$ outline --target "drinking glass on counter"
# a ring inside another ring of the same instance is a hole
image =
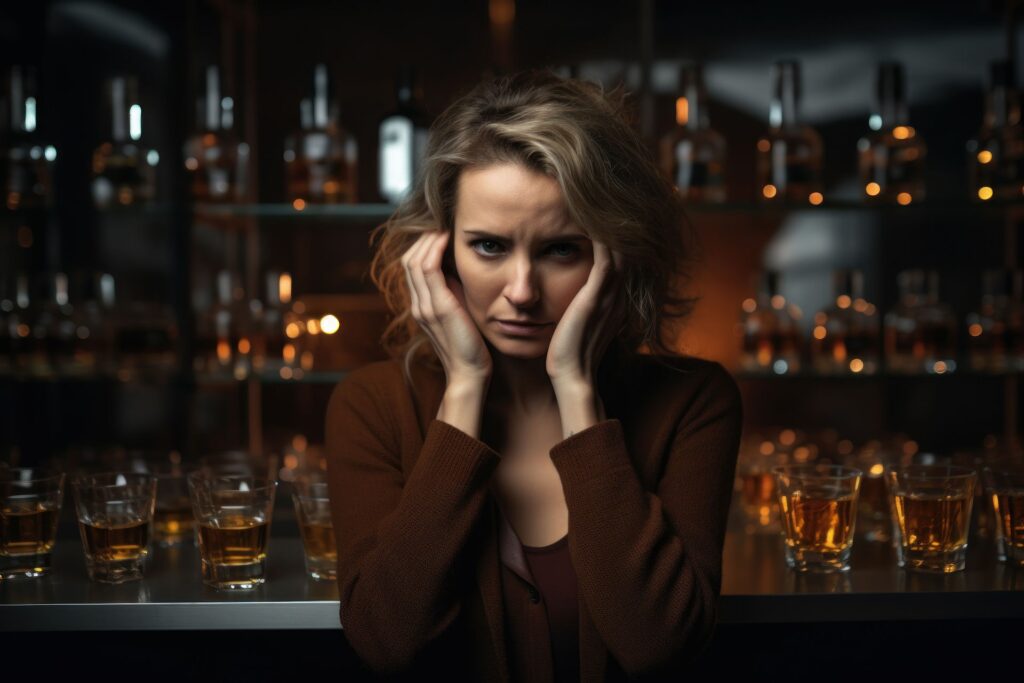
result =
[[[292,497],[303,542],[306,568],[310,577],[322,580],[335,580],[337,575],[337,551],[325,473],[319,470],[306,470],[298,473],[294,482]]]
[[[894,532],[899,566],[912,570],[928,572],[949,573],[964,570],[974,492],[977,478],[974,469],[953,465],[907,465],[887,470],[887,481],[892,504]]]
[[[264,583],[270,523],[277,481],[254,474],[221,474],[201,469],[189,474],[187,478],[193,511],[198,524],[202,579],[204,583],[216,589],[229,590],[250,590]]]
[[[126,472],[77,475],[72,481],[80,533],[82,538],[87,570],[90,578],[98,582],[117,583],[141,579],[150,547],[152,523],[156,497],[157,478],[149,474]]]
[[[46,576],[50,571],[52,551],[55,544],[58,521],[63,499],[65,475],[59,472],[34,468],[14,468],[0,467],[0,581]]]
[[[1003,461],[986,465],[983,470],[986,493],[992,506],[995,519],[995,537],[998,559],[1024,568],[1024,463],[1018,462]]]
[[[153,520],[153,539],[160,547],[170,547],[195,542],[195,519],[190,502],[186,478],[187,473],[194,467],[182,463],[180,454],[175,451],[160,451],[156,452],[132,451],[128,455],[131,471],[152,474],[157,480],[157,488],[155,510]]]
[[[843,466],[822,464],[778,466],[772,470],[776,480],[784,532],[786,562],[790,567],[800,571],[840,572],[847,571],[854,538],[858,495],[862,474],[860,470]]]
[[[200,468],[211,474],[224,475],[246,475],[275,480],[277,479],[279,458],[274,454],[267,454],[263,455],[241,450],[221,452],[207,455],[200,458]]]

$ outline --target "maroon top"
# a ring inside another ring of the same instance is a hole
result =
[[[579,683],[579,607],[577,589],[577,578],[572,564],[568,543],[568,535],[550,545],[542,547],[523,546],[526,559],[546,608],[550,629],[554,670],[554,682],[559,683]]]

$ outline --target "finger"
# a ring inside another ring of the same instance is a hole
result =
[[[422,244],[416,254],[411,259],[411,274],[419,299],[420,316],[428,323],[436,320],[433,302],[426,282],[423,268],[426,258],[430,253],[438,237],[438,232],[431,232],[426,235]]]
[[[444,254],[451,235],[449,231],[441,231],[432,244],[429,253],[424,257],[423,270],[426,284],[436,311],[437,304],[448,300],[450,292],[446,284],[445,277],[442,266]]]
[[[410,312],[418,323],[422,320],[420,308],[420,298],[413,275],[415,260],[423,246],[428,233],[422,233],[403,257],[403,262],[410,299]]]

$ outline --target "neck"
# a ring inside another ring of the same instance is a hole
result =
[[[525,414],[535,414],[553,409],[557,410],[557,400],[549,377],[546,370],[546,358],[522,359],[505,356],[492,347],[490,349],[494,365],[491,384],[488,391],[489,401],[495,409]]]

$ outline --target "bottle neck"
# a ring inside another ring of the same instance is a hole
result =
[[[785,63],[777,65],[770,111],[770,125],[774,128],[794,128],[798,126],[799,85],[799,71],[795,63]]]
[[[985,105],[984,124],[987,128],[998,129],[1019,125],[1021,121],[1021,111],[1019,95],[1015,90],[1007,87],[999,86],[990,89],[985,98]]]

